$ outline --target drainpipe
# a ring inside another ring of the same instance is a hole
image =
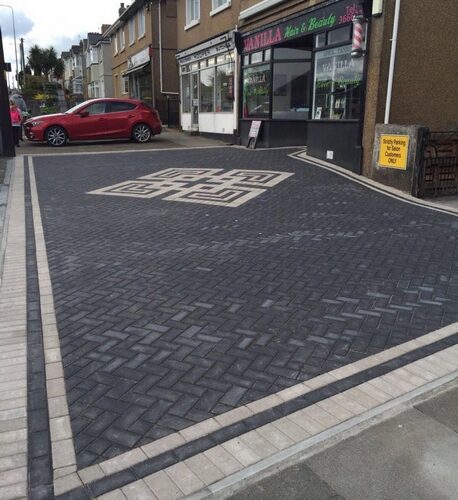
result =
[[[384,124],[389,124],[390,119],[390,115],[392,95],[394,74],[396,55],[400,12],[400,6],[401,0],[396,0],[395,8],[395,12],[393,24],[393,29],[391,50],[388,83],[386,103]]]
[[[164,91],[163,86],[163,69],[162,46],[162,23],[161,4],[161,0],[158,0],[159,8],[159,49],[160,83],[160,88],[161,94],[178,95],[180,94],[177,92],[172,92]]]

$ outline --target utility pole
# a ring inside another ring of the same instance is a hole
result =
[[[20,40],[20,57],[21,63],[22,79],[21,86],[22,88],[25,84],[26,83],[25,78],[25,66],[24,47],[24,40],[22,37]]]
[[[10,116],[8,91],[5,76],[5,71],[7,67],[4,60],[3,43],[2,35],[0,26],[0,156],[15,157],[15,149],[13,141],[12,129]]]

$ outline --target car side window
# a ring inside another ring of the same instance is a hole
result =
[[[112,101],[110,111],[111,113],[115,112],[119,112],[128,111],[135,109],[136,106],[134,104],[127,102]]]
[[[94,115],[106,113],[106,103],[104,102],[99,102],[90,105],[83,110],[86,111],[91,115]]]

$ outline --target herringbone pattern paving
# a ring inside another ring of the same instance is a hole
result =
[[[62,349],[67,389],[79,467],[85,467],[321,373],[423,334],[458,320],[458,219],[385,197],[330,173],[288,158],[285,151],[247,151],[224,147],[220,149],[109,155],[35,158],[35,164]],[[174,203],[165,200],[96,196],[86,192],[165,169],[181,167],[276,170],[296,174],[239,208]]]

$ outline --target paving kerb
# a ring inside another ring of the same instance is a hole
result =
[[[289,447],[281,447],[279,452],[271,444],[279,442],[271,435],[264,444],[257,445],[247,436],[253,433],[239,436],[241,446],[225,448],[232,454],[232,460],[240,461],[239,466],[240,471],[218,480],[211,480],[211,475],[206,474],[215,466],[219,475],[223,474],[219,460],[211,454],[212,450],[224,460],[223,450],[219,451],[218,447],[195,456],[193,464],[188,460],[183,463],[184,468],[178,469],[174,466],[163,469],[168,476],[167,480],[157,473],[139,480],[143,487],[148,486],[153,490],[151,496],[146,498],[154,498],[164,482],[172,480],[179,491],[177,498],[185,497],[195,500],[203,498],[225,498],[252,478],[260,479],[274,469],[280,470],[317,453],[380,422],[388,419],[404,411],[412,405],[428,399],[433,391],[444,390],[449,383],[456,384],[458,371],[454,370],[447,375],[420,386],[385,403],[363,411],[362,413],[309,437],[304,440],[296,439],[297,443]],[[179,471],[185,476],[189,476],[189,482],[183,482],[183,478],[175,474]],[[125,492],[125,487],[115,492]],[[207,484],[202,489],[202,483]],[[211,467],[207,466],[209,460]],[[61,498],[67,498],[64,494]]]
[[[346,367],[345,366],[345,368],[346,368]],[[197,423],[197,425],[198,425],[198,424]]]
[[[26,292],[25,245],[24,182],[24,166],[22,158],[17,158],[13,168],[8,206],[10,223],[8,233],[4,238],[4,269],[3,278],[0,283],[0,318],[2,318],[0,333],[0,394],[1,407],[0,414],[0,440],[2,451],[0,461],[0,498],[25,496],[27,492],[27,419],[26,411],[27,401],[25,364],[27,359],[26,341],[26,309],[24,300],[17,300],[17,297],[24,297]]]

